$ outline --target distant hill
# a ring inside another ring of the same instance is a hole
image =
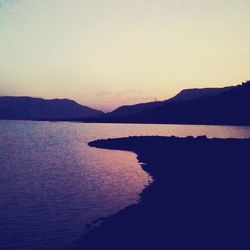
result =
[[[166,123],[176,123],[199,124],[211,124],[246,125],[250,125],[250,81],[240,85],[226,90],[219,94],[201,97],[190,100],[175,102],[170,102],[166,103],[161,106],[145,112],[141,112],[138,116],[139,120],[147,122]]]
[[[250,125],[250,81],[237,86],[222,88],[194,89],[184,90],[174,97],[166,101],[146,104],[139,104],[131,106],[123,106],[99,119],[93,119],[97,122],[108,122],[131,123],[149,123],[184,124],[217,124],[240,125]]]
[[[112,117],[116,116],[118,117],[132,115],[139,113],[143,111],[148,110],[159,107],[166,103],[171,102],[175,102],[186,101],[195,99],[203,97],[213,96],[224,92],[230,89],[235,88],[233,87],[225,87],[223,88],[213,88],[193,89],[187,89],[183,90],[175,96],[167,100],[154,102],[136,104],[132,105],[128,105],[122,106],[111,112],[107,115]]]
[[[59,99],[47,100],[39,98],[25,97],[0,97],[0,119],[44,120],[71,120],[87,122],[126,123],[155,123],[178,124],[214,124],[237,125],[250,125],[250,81],[236,86],[221,88],[187,89],[182,91],[174,97],[164,101],[144,103],[132,105],[122,106],[112,112],[105,114],[102,112],[79,104],[74,101],[66,99]]]
[[[187,101],[205,97],[214,96],[222,93],[231,89],[235,88],[235,86],[229,86],[231,87],[215,88],[202,88],[186,89],[182,90],[182,91],[172,98],[168,99],[167,102],[172,101],[178,102],[181,101]]]
[[[146,110],[154,108],[159,106],[164,102],[159,101],[157,102],[142,103],[138,104],[130,105],[126,105],[122,106],[111,112],[106,115],[108,116],[117,116],[132,115],[140,112]]]
[[[0,119],[18,119],[27,120],[69,120],[82,119],[88,117],[93,117],[104,114],[102,112],[79,104],[74,101],[67,99],[56,99],[48,100],[40,98],[24,97],[18,97],[7,96],[3,97],[0,97]]]

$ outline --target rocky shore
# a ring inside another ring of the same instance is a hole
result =
[[[77,249],[184,249],[249,249],[250,221],[249,217],[250,205],[249,199],[250,195],[250,167],[249,160],[250,140],[244,139],[208,139],[204,137],[195,138],[191,137],[184,138],[168,137],[130,137],[128,138],[100,140],[88,143],[92,147],[119,150],[134,151],[138,156],[138,161],[144,163],[142,166],[154,179],[153,183],[145,189],[141,196],[141,200],[139,204],[131,206],[108,218],[99,226],[87,233],[79,243]]]

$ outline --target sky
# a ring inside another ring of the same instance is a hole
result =
[[[69,98],[88,106],[106,111],[110,111],[123,104],[128,104],[167,99],[185,88],[210,87],[218,87],[238,84],[250,78],[250,0],[244,0],[65,0],[0,0],[0,95],[21,95],[48,98]]]

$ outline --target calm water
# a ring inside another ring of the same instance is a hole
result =
[[[59,123],[19,121],[0,121],[0,249],[43,250],[49,249],[54,250],[64,248],[79,238],[82,233],[86,232],[85,225],[101,217],[110,215],[138,201],[139,194],[148,183],[150,178],[141,168],[136,159],[136,155],[132,153],[97,149],[88,147],[87,142],[98,138],[122,137],[132,135],[167,135],[186,136],[191,135],[195,136],[202,135],[225,138],[231,137],[240,138],[250,138],[250,127],[211,126],[165,125],[87,124],[61,122]]]

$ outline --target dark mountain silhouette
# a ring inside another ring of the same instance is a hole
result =
[[[79,104],[71,100],[65,99],[59,99],[47,100],[39,98],[23,97],[0,97],[0,119],[49,120],[70,120],[88,122],[127,123],[149,123],[184,124],[207,124],[250,125],[250,114],[249,110],[250,104],[250,81],[236,86],[221,88],[187,89],[182,91],[174,97],[164,101],[153,102],[122,106],[112,112],[105,114],[102,112]]]
[[[185,90],[181,92],[176,96],[168,100],[162,102],[133,105],[130,110],[126,107],[122,107],[111,113],[110,113],[103,117],[95,120],[95,122],[109,122],[132,123],[153,123],[186,124],[207,124],[250,125],[250,113],[249,109],[250,105],[250,81],[233,87],[229,87],[218,89],[201,89]],[[131,112],[132,109],[137,112]],[[121,111],[125,114],[123,116]]]
[[[92,117],[103,114],[102,112],[79,104],[74,101],[67,99],[56,99],[48,100],[39,98],[25,97],[13,97],[7,96],[5,97],[0,97],[0,119],[13,119],[36,120],[67,120],[82,119],[86,117]]]
[[[110,116],[118,116],[131,115],[147,110],[158,107],[166,103],[171,102],[175,102],[192,100],[198,98],[212,96],[222,93],[230,89],[235,88],[233,87],[225,87],[223,88],[213,88],[193,89],[187,89],[183,90],[175,96],[167,100],[145,103],[136,104],[132,105],[124,105],[109,113]]]
[[[164,102],[176,101],[174,102],[185,101],[193,100],[199,98],[213,96],[220,94],[231,89],[235,88],[235,86],[229,86],[231,87],[215,88],[203,88],[185,89],[183,90],[175,96],[174,97],[167,100]]]
[[[118,116],[131,115],[136,114],[142,111],[154,108],[159,106],[163,104],[163,101],[159,101],[157,102],[142,103],[138,104],[130,105],[126,105],[122,106],[111,112],[106,115],[108,116]]]
[[[138,116],[138,119],[146,120],[161,123],[179,123],[202,124],[232,124],[239,125],[250,124],[250,114],[249,110],[250,104],[250,81],[245,83],[237,86],[219,94],[211,96],[207,96],[190,100],[185,101],[173,102],[166,103],[161,106],[143,113]]]

